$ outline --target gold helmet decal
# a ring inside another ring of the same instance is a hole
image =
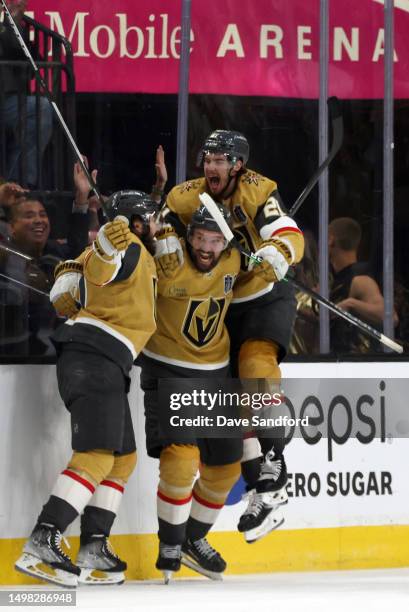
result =
[[[200,349],[210,342],[217,332],[226,301],[225,298],[214,298],[210,297],[203,300],[196,300],[192,299],[189,304],[187,314],[183,325],[182,332],[189,342]]]

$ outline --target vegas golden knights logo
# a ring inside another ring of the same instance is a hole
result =
[[[222,316],[226,300],[223,298],[214,298],[210,297],[204,300],[191,300],[189,306],[182,330],[183,335],[195,346],[201,348],[210,342],[216,333]]]
[[[240,246],[251,252],[255,250],[252,240],[248,231],[245,226],[243,226],[238,228],[234,228],[233,233],[238,242],[239,242]],[[245,255],[241,254],[241,262],[240,264],[241,270],[247,270],[248,264],[248,259]]]

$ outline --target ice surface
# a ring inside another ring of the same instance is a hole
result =
[[[308,612],[312,611],[345,612],[407,612],[409,608],[409,569],[388,569],[384,570],[365,570],[307,573],[282,573],[235,576],[226,576],[222,582],[217,583],[204,578],[176,579],[166,586],[161,581],[128,582],[120,586],[104,586],[84,587],[77,589],[77,608],[62,608],[68,610],[109,610],[116,611],[127,610],[171,612]],[[56,588],[45,587],[29,587],[33,590]],[[61,607],[48,609],[61,611]],[[10,587],[16,590],[20,587]]]

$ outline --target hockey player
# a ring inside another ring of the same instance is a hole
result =
[[[236,250],[228,248],[222,233],[205,208],[201,205],[194,213],[188,228],[186,245],[182,239],[182,247],[174,232],[167,231],[159,237],[156,252],[158,275],[157,330],[143,350],[140,364],[142,368],[141,385],[145,393],[146,439],[148,456],[160,458],[160,477],[157,496],[157,507],[159,526],[159,552],[156,567],[164,572],[166,583],[173,571],[178,571],[182,563],[211,578],[219,578],[227,565],[205,539],[224,504],[230,490],[240,476],[240,461],[242,454],[242,439],[197,439],[193,432],[191,438],[178,438],[177,432],[165,440],[160,432],[160,409],[157,386],[161,378],[200,378],[207,387],[214,379],[227,377],[229,361],[229,339],[224,319],[233,295],[232,288],[240,267],[240,256]],[[227,221],[231,214],[221,206]],[[195,482],[198,470],[201,476]]]
[[[59,313],[74,315],[54,333],[58,354],[57,375],[60,394],[71,416],[73,454],[66,468],[59,476],[15,567],[19,571],[59,585],[74,587],[79,583],[92,584],[123,583],[126,563],[119,559],[110,547],[108,537],[123,494],[125,485],[136,464],[136,447],[127,395],[130,381],[129,374],[134,360],[156,328],[154,312],[155,303],[156,267],[152,255],[152,239],[156,226],[153,219],[158,207],[142,192],[117,192],[108,200],[107,205],[111,221],[101,227],[93,244],[77,260],[62,263],[57,271],[57,279],[50,296]],[[61,547],[62,534],[81,512],[81,533],[79,553],[75,565]],[[78,286],[81,306],[78,312],[74,301]]]
[[[204,165],[204,177],[177,185],[169,193],[166,203],[169,210],[167,218],[181,233],[189,223],[200,193],[206,192],[223,204],[232,213],[234,234],[241,244],[264,259],[263,264],[253,267],[243,256],[239,279],[235,285],[233,301],[226,320],[231,340],[232,371],[242,379],[271,379],[279,382],[281,375],[279,363],[285,356],[291,336],[296,310],[294,293],[290,286],[282,281],[290,266],[301,260],[303,252],[303,236],[294,220],[287,216],[274,181],[246,168],[249,155],[249,144],[240,132],[215,130],[206,140],[198,156],[198,165]],[[249,542],[261,537],[283,522],[283,518],[277,518],[275,511],[279,505],[287,501],[286,490],[287,474],[284,453],[284,428],[273,437],[247,438],[244,445],[242,472],[247,483],[249,503],[237,526]]]

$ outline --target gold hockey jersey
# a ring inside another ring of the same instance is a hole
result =
[[[233,296],[233,286],[240,269],[240,254],[234,249],[224,251],[217,265],[210,272],[200,272],[194,265],[182,242],[184,254],[184,262],[171,279],[160,277],[158,282],[157,315],[157,329],[142,352],[148,357],[166,363],[182,367],[203,370],[211,370],[225,367],[229,362],[229,337],[224,321],[227,310]]]
[[[58,329],[53,338],[58,342],[74,342],[88,345],[103,353],[121,365],[125,370],[129,370],[134,360],[156,329],[155,312],[155,304],[157,277],[154,259],[137,236],[132,235],[132,242],[124,254],[109,258],[92,247],[83,252],[77,260],[83,264],[83,274],[79,286],[81,308],[77,314]]]
[[[236,189],[230,197],[221,201],[229,209],[233,218],[233,232],[242,246],[253,252],[259,249],[263,241],[272,238],[280,241],[291,254],[291,264],[297,263],[302,258],[304,247],[304,241],[302,233],[293,219],[287,216],[277,190],[277,183],[253,171],[248,169],[238,179]],[[172,222],[172,213],[176,214],[179,220],[186,225],[190,222],[191,216],[200,204],[199,195],[206,191],[206,181],[204,177],[198,179],[187,181],[173,188],[167,197],[166,203],[169,210],[169,221]],[[241,255],[241,272],[235,285],[233,303],[249,301],[267,293],[273,288],[273,282],[267,285],[259,275],[255,275],[247,271],[248,261],[246,257]]]

